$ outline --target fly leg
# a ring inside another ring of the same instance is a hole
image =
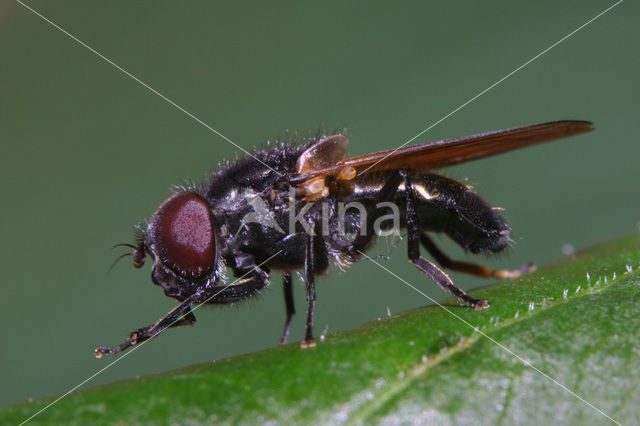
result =
[[[440,266],[448,269],[486,278],[513,279],[536,270],[535,265],[530,262],[521,266],[518,270],[496,270],[480,265],[468,262],[453,260],[448,255],[438,248],[430,237],[423,231],[420,235],[420,241],[422,245],[433,257]]]
[[[461,289],[456,286],[446,273],[441,270],[437,266],[420,255],[420,237],[421,233],[419,227],[414,195],[409,176],[406,171],[402,170],[400,172],[404,181],[406,197],[406,222],[408,234],[408,256],[410,261],[421,271],[437,284],[444,290],[450,292],[460,300],[465,303],[472,306],[476,309],[483,309],[489,307],[489,303],[484,300],[477,300],[469,296]]]
[[[199,291],[190,296],[179,305],[173,309],[164,317],[154,324],[139,329],[131,334],[127,341],[115,347],[110,348],[104,347],[97,347],[94,352],[98,359],[104,355],[114,355],[144,341],[154,337],[167,328],[180,326],[191,325],[196,321],[195,317],[190,308],[191,304],[195,303],[203,295]]]
[[[304,271],[306,288],[307,304],[307,313],[305,335],[305,339],[301,343],[301,348],[314,347],[315,345],[315,341],[313,337],[313,326],[315,303],[316,296],[315,291],[315,277],[314,264],[315,258],[313,250],[313,236],[307,234],[305,240],[305,254]]]
[[[279,344],[282,345],[286,344],[290,330],[292,319],[295,313],[291,273],[285,272],[283,275],[283,284],[284,294],[286,313],[286,318],[282,334],[280,339]]]
[[[211,304],[229,304],[234,303],[255,295],[270,284],[268,273],[261,271],[263,275],[258,275],[251,277],[244,278],[232,284],[224,286],[215,286],[207,289],[207,293],[204,298],[204,303]]]
[[[205,287],[207,293],[204,302],[208,304],[229,304],[234,303],[255,295],[270,284],[269,278],[270,270],[267,266],[260,266],[261,265],[254,255],[248,253],[238,252],[233,255],[235,264],[231,265],[235,277],[237,277],[231,284],[225,285],[216,285]]]
[[[117,346],[111,348],[99,347],[95,349],[95,355],[99,358],[105,355],[113,355],[154,337],[168,328],[191,325],[196,321],[195,315],[191,312],[191,304],[227,304],[242,300],[253,295],[269,284],[268,273],[254,266],[250,271],[250,276],[228,286],[222,286],[202,287],[183,301],[157,322],[148,326],[139,329],[131,333],[128,340]]]
[[[301,348],[311,348],[317,346],[313,336],[313,325],[316,296],[315,287],[315,273],[322,271],[328,267],[328,255],[324,239],[320,232],[321,228],[320,222],[317,219],[313,224],[314,235],[305,234],[305,250],[304,273],[306,287],[307,305],[307,313],[305,334],[305,338],[301,343]]]

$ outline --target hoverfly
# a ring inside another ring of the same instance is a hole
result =
[[[147,255],[153,260],[152,281],[181,303],[157,322],[132,333],[127,341],[116,347],[95,349],[96,356],[115,354],[155,336],[168,327],[192,325],[196,319],[190,307],[201,304],[231,304],[253,296],[270,286],[271,270],[282,271],[286,316],[280,343],[286,343],[293,315],[292,272],[301,270],[306,286],[307,303],[306,332],[302,347],[314,346],[313,327],[316,276],[326,272],[331,263],[343,267],[361,258],[377,237],[373,226],[396,209],[399,226],[406,229],[409,261],[444,290],[452,293],[460,301],[476,309],[489,308],[488,301],[474,299],[456,286],[443,270],[421,255],[421,247],[442,267],[482,277],[511,278],[532,271],[531,263],[514,270],[495,270],[476,264],[452,260],[436,246],[428,233],[443,233],[470,253],[497,253],[511,245],[510,228],[497,211],[466,185],[432,172],[436,169],[546,141],[593,130],[588,121],[556,121],[425,143],[346,159],[347,138],[340,134],[311,139],[297,146],[282,144],[225,165],[201,186],[177,191],[161,205],[148,224],[140,228],[139,239],[131,247],[134,267],[141,268]],[[340,212],[340,204],[359,202],[359,208]],[[237,280],[228,285],[225,273],[229,267]],[[366,223],[360,220],[364,213],[367,217]]]

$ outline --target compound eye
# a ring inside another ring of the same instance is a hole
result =
[[[181,192],[176,194],[163,203],[154,216],[151,226],[151,238],[161,258],[168,263],[172,269],[179,271],[186,275],[198,276],[213,269],[215,258],[215,236],[208,204],[200,195],[192,192]]]

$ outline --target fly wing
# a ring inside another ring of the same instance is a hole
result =
[[[570,121],[566,120],[536,124],[471,135],[458,138],[442,140],[373,153],[340,161],[336,165],[321,169],[311,170],[296,176],[292,179],[293,183],[303,182],[316,177],[337,175],[344,169],[350,167],[359,173],[402,168],[411,169],[429,170],[448,166],[559,138],[573,135],[593,130],[592,123],[587,121]]]

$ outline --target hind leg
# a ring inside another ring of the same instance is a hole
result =
[[[421,232],[419,228],[417,213],[415,206],[415,200],[409,176],[405,171],[400,171],[404,181],[406,197],[406,217],[408,236],[408,256],[410,261],[422,272],[437,284],[444,290],[450,292],[461,301],[479,310],[489,307],[489,303],[484,300],[478,300],[471,297],[455,285],[445,272],[440,269],[433,263],[420,255],[420,240]]]
[[[421,232],[420,237],[420,241],[422,245],[433,257],[440,266],[444,268],[477,276],[487,278],[511,279],[516,278],[528,273],[535,271],[535,266],[530,262],[521,266],[518,270],[496,270],[480,265],[468,262],[454,260],[436,246],[432,239],[426,233]]]

